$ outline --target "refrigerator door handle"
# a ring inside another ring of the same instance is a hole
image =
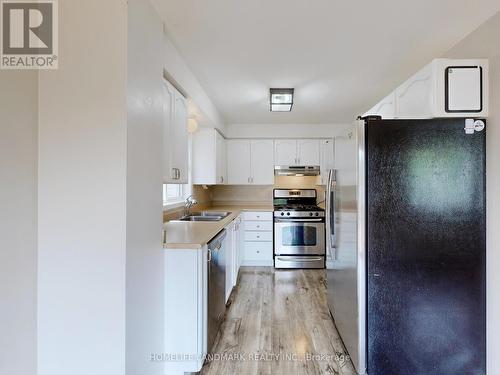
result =
[[[327,243],[326,241],[327,251],[327,259],[331,260],[335,260],[334,248],[334,244],[332,241],[332,235],[331,237],[332,229],[332,224],[334,227],[335,222],[332,223],[332,217],[335,215],[332,215],[332,198],[333,176],[334,172],[331,168],[328,174],[328,178],[326,194],[326,235]]]

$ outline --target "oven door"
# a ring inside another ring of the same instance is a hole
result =
[[[275,254],[278,255],[325,255],[325,224],[323,220],[319,219],[276,219],[274,228]]]

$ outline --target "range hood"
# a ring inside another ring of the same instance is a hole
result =
[[[316,176],[320,175],[320,166],[275,166],[275,175],[278,176]]]

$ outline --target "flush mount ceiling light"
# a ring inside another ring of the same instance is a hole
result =
[[[293,101],[294,89],[292,88],[270,88],[270,112],[287,112],[291,111],[293,105]]]

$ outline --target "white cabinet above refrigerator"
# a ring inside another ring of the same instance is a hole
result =
[[[489,68],[487,59],[436,59],[415,74],[367,112],[363,116],[380,116],[385,119],[416,119],[458,117],[488,117],[488,78]]]

